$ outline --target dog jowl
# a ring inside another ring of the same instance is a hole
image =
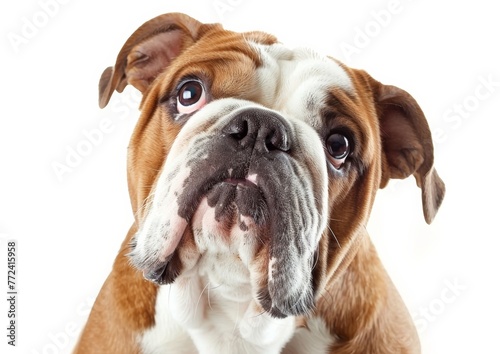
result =
[[[203,24],[183,14],[164,14],[145,23],[128,38],[118,55],[115,65],[105,70],[99,84],[99,106],[105,107],[114,91],[121,92],[128,83],[142,92],[141,114],[128,148],[128,183],[135,220],[119,252],[112,271],[98,297],[75,353],[420,353],[419,342],[410,316],[379,260],[365,229],[377,189],[384,187],[390,179],[414,176],[422,192],[423,217],[430,224],[444,197],[444,185],[434,168],[431,134],[424,115],[415,99],[402,89],[380,83],[367,74],[307,49],[288,49],[273,36],[262,32],[233,33],[216,24]]]

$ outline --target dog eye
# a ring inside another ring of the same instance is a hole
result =
[[[334,133],[329,136],[326,140],[326,147],[328,152],[331,157],[331,161],[333,165],[336,169],[340,169],[345,161],[350,152],[350,146],[349,141],[347,137],[343,135],[338,133]]]
[[[180,88],[178,92],[177,99],[177,109],[179,113],[191,113],[200,109],[206,104],[206,97],[205,90],[202,84],[199,81],[193,80],[184,83]]]

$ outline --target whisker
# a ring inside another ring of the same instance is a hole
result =
[[[205,291],[206,289],[207,291],[207,298],[208,304],[211,310],[210,298],[209,293],[210,288],[209,287],[209,283],[207,283],[201,292],[198,299],[195,307],[195,311],[194,313],[196,316],[200,302]]]
[[[336,242],[339,248],[342,248],[337,237],[336,236],[334,232],[330,227],[328,224],[328,227],[327,225],[328,229]]]

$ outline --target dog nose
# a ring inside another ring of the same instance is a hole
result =
[[[237,142],[244,148],[252,147],[259,152],[266,153],[278,150],[287,153],[290,149],[290,144],[291,126],[282,116],[277,113],[258,108],[247,108],[237,113],[231,120],[221,131],[231,139]]]

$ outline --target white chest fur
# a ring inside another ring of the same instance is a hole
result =
[[[202,308],[199,304],[204,302],[204,295],[208,301],[208,293],[201,296],[183,299],[175,285],[161,286],[157,299],[156,306],[155,326],[146,331],[140,339],[141,346],[144,354],[157,354],[176,353],[181,354],[210,353],[224,354],[253,353],[318,354],[328,353],[328,347],[334,343],[334,339],[330,334],[323,321],[319,318],[309,319],[307,328],[295,329],[295,318],[280,320],[274,319],[265,314],[252,314],[248,309],[244,311],[245,304],[235,302],[223,303],[212,297],[214,290],[210,296],[210,301],[207,308]],[[193,327],[193,320],[180,324],[177,317],[184,315],[203,319],[203,323],[198,323],[198,327]]]
[[[256,305],[253,301],[247,271],[242,264],[240,269],[236,269],[241,263],[232,261],[232,265],[228,264],[227,254],[218,254],[210,257],[218,257],[218,262],[211,260],[201,261],[199,265],[176,280],[174,284],[160,287],[156,303],[155,325],[143,334],[140,341],[144,354],[177,353],[215,353],[219,354],[250,353],[279,353],[295,332],[295,321],[293,317],[282,319],[273,318],[266,313],[258,312]],[[232,267],[231,277],[224,273],[228,266]],[[220,267],[213,268],[213,264],[219,264]],[[209,269],[204,265],[211,265]]]

